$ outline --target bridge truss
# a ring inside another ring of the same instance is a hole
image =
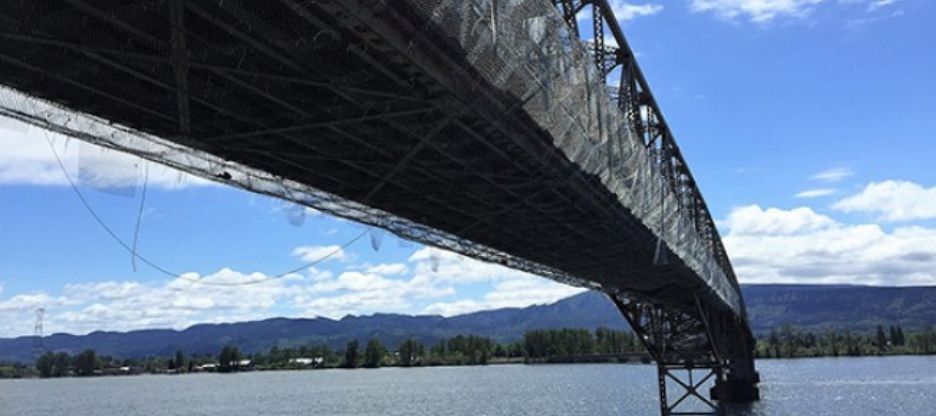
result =
[[[642,294],[622,291],[608,294],[657,364],[661,415],[686,415],[718,414],[720,409],[716,402],[751,402],[759,399],[758,374],[754,368],[752,353],[755,341],[749,332],[743,302],[740,314],[732,316],[703,304],[696,295],[694,305],[665,305]],[[699,232],[707,235],[720,266],[730,274],[730,281],[740,293],[740,288],[712,217],[630,47],[607,0],[553,0],[571,31],[589,45],[592,59],[605,83],[617,77],[617,85],[607,87],[620,110],[626,115],[631,127],[651,152],[669,187],[678,197],[680,208],[689,210]],[[714,386],[707,394],[700,389],[714,381]],[[590,32],[582,31],[581,24],[589,25]],[[666,259],[658,258],[654,261],[664,263]],[[677,394],[670,394],[674,386]]]
[[[751,338],[735,276],[708,208],[606,0],[533,0],[511,3],[500,0],[327,0],[227,1],[142,0],[120,4],[101,0],[32,0],[0,3],[0,114],[72,137],[164,164],[205,178],[309,206],[337,216],[389,230],[402,237],[559,281],[608,292],[658,363],[662,413],[679,415],[686,395],[703,400],[748,401],[757,397]],[[713,378],[716,385],[708,399],[698,389]],[[586,41],[588,56],[577,42],[566,42],[569,33]],[[606,91],[593,87],[616,77],[617,85]],[[684,394],[667,395],[674,383]]]

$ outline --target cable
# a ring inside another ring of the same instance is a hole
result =
[[[313,266],[341,252],[346,248],[361,239],[368,233],[367,229],[336,249],[318,258],[303,265],[269,277],[245,282],[220,283],[206,282],[202,279],[190,278],[183,274],[172,272],[150,260],[135,250],[136,233],[134,239],[134,248],[125,242],[107,225],[90,204],[67,171],[63,162],[55,148],[53,142],[48,132],[44,130],[47,142],[58,165],[71,188],[85,208],[95,221],[113,240],[127,251],[134,259],[138,259],[155,270],[165,275],[192,283],[210,286],[247,286],[280,279]],[[142,216],[143,198],[141,200],[140,212]],[[136,232],[139,231],[139,219]]]
[[[179,279],[187,281],[191,283],[213,286],[231,287],[236,286],[245,286],[281,279],[291,274],[296,273],[313,266],[341,252],[346,248],[359,240],[367,234],[369,230],[365,230],[344,244],[336,248],[332,251],[312,261],[308,262],[301,266],[264,279],[260,279],[244,282],[233,282],[229,283],[213,282],[205,282],[200,279],[194,279],[188,278],[184,275],[177,275]]]
[[[68,183],[88,212],[94,219],[106,232],[113,239],[133,256],[137,258],[154,269],[164,274],[175,277],[178,273],[173,273],[163,268],[141,255],[137,253],[121,239],[116,234],[100,217],[94,210],[79,189],[67,171],[60,157],[54,147],[52,140],[49,136],[47,131],[44,131],[46,139],[59,167],[62,171]]]
[[[148,184],[148,164],[144,164],[144,179],[142,188],[141,197],[134,233],[132,247],[132,252],[136,254],[138,240],[144,209]],[[131,254],[131,260],[133,271],[137,272],[136,261],[136,257]]]

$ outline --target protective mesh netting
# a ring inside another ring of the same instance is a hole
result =
[[[0,86],[0,117],[9,117],[49,131],[121,152],[129,153],[201,177],[229,184],[236,187],[290,201],[294,203],[315,208],[328,214],[389,230],[402,238],[427,244],[486,261],[525,271],[568,284],[597,289],[595,284],[543,265],[522,259],[359,203],[333,195],[310,186],[277,176],[151,135],[109,122],[95,116],[73,111],[51,102],[33,97],[12,89]]]
[[[388,4],[414,11],[427,26],[426,30],[455,40],[465,61],[489,84],[522,102],[522,110],[552,137],[553,145],[587,174],[594,175],[638,219],[664,242],[723,302],[736,312],[741,310],[740,296],[714,254],[713,242],[696,229],[692,211],[680,208],[679,197],[667,183],[660,167],[659,156],[649,149],[631,128],[625,115],[615,106],[584,45],[571,32],[552,4],[545,0],[402,0]],[[183,138],[160,138],[0,86],[0,115],[15,118],[39,127],[119,151],[126,152],[206,178],[313,207],[330,214],[389,230],[402,237],[547,277],[568,284],[597,288],[594,282],[499,251],[347,199],[185,146]]]
[[[613,101],[586,48],[570,30],[551,2],[544,0],[406,0],[437,30],[459,43],[468,61],[486,81],[522,100],[524,111],[552,135],[555,145],[586,172],[600,177],[603,184],[617,196],[619,201],[665,242],[667,246],[735,311],[740,311],[740,296],[713,254],[712,242],[697,232],[692,212],[680,208],[678,197],[666,181],[653,150],[647,148],[631,127],[626,117]]]

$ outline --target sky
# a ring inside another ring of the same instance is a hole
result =
[[[641,2],[612,1],[628,39],[712,211],[741,282],[890,285],[936,285],[936,56],[931,45],[936,36],[936,3],[922,0],[676,0]],[[44,333],[153,328],[184,328],[198,322],[230,322],[282,316],[339,318],[347,314],[396,313],[449,315],[494,308],[552,302],[582,290],[405,241],[390,234],[257,195],[218,185],[9,121],[0,121],[0,338],[33,334],[37,308],[45,308]],[[119,238],[130,245],[137,233],[137,250],[168,274],[136,261],[100,227],[75,194],[55,159],[57,153],[93,210]],[[140,228],[136,233],[145,173],[147,184]],[[310,269],[287,273],[315,260],[321,260]]]

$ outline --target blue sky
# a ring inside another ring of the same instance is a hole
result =
[[[663,2],[614,2],[627,36],[716,218],[742,282],[854,283],[880,285],[936,285],[936,139],[936,57],[931,44],[936,37],[936,4],[921,0],[680,0]],[[295,208],[265,197],[208,183],[151,165],[138,251],[181,277],[167,276],[139,263],[134,272],[129,255],[96,224],[67,185],[42,132],[9,122],[0,123],[0,337],[32,333],[35,308],[47,308],[46,331],[88,332],[97,329],[121,330],[154,327],[182,328],[196,322],[222,322],[280,316],[338,316],[379,312],[452,314],[490,308],[549,302],[579,291],[546,280],[409,243],[383,232],[379,250],[373,250],[370,229],[309,211],[300,227],[288,221]],[[52,136],[72,176],[105,169],[113,180],[140,184],[135,161]],[[86,181],[79,187],[106,223],[127,242],[132,239],[142,189],[127,197],[102,192]],[[270,281],[266,279],[330,252],[364,232],[365,236],[312,269]],[[265,280],[245,287],[224,285]]]

